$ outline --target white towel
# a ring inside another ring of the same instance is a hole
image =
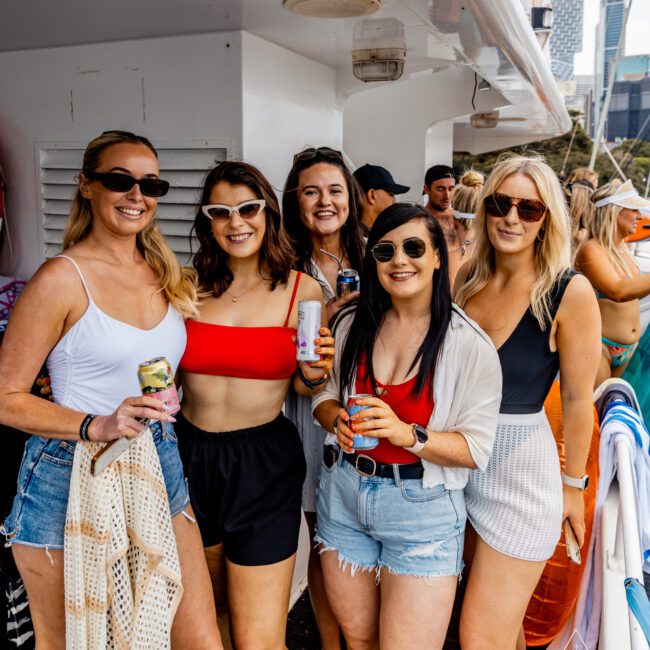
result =
[[[632,458],[641,546],[646,564],[650,558],[650,436],[637,412],[622,402],[616,402],[609,407],[601,424],[599,460],[599,478],[591,540],[588,552],[579,595],[574,612],[556,639],[549,645],[548,650],[564,650],[576,630],[588,650],[597,650],[602,606],[603,575],[600,560],[602,553],[601,524],[602,509],[616,470],[615,442],[621,435],[629,440],[632,450]]]

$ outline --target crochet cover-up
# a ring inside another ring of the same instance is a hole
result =
[[[561,533],[563,505],[563,494],[557,446],[544,410],[538,413],[528,414],[499,414],[494,448],[485,472],[471,470],[465,492],[466,505],[468,516],[477,534],[491,547],[503,554],[520,559],[531,561],[546,561],[553,555]]]
[[[103,447],[102,443],[77,443],[72,472],[65,530],[64,562],[65,582],[66,646],[68,650],[141,649],[165,649],[170,647],[170,632],[174,614],[182,596],[181,573],[163,474],[151,433],[148,429],[116,460],[97,477],[92,476],[90,469],[92,457]]]

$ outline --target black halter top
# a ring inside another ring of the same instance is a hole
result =
[[[529,307],[509,337],[498,350],[503,376],[502,398],[500,412],[506,414],[526,414],[539,412],[543,407],[546,398],[559,369],[559,354],[550,350],[549,340],[552,324],[566,289],[576,271],[569,271],[557,280],[552,290],[550,310],[551,319],[542,331],[529,305]]]

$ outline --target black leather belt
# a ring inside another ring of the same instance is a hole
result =
[[[405,464],[390,464],[378,462],[366,455],[343,452],[343,459],[352,465],[360,475],[367,477],[390,478],[396,481],[395,468],[397,466],[400,479],[404,480],[413,479],[420,479],[423,477],[424,469],[421,461]],[[337,446],[331,445],[325,445],[323,460],[327,468],[331,467],[337,461],[341,451]]]

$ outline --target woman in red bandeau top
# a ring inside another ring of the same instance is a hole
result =
[[[310,364],[296,362],[297,301],[323,299],[318,282],[291,269],[294,254],[282,225],[277,200],[270,184],[256,168],[240,162],[222,162],[207,175],[194,226],[200,245],[194,260],[202,299],[197,320],[187,320],[187,347],[181,362],[183,397],[177,425],[179,447],[188,479],[191,499],[201,532],[219,611],[229,611],[233,642],[239,648],[284,648],[286,620],[301,516],[301,489],[305,474],[305,459],[297,429],[281,412],[289,387],[306,396],[321,390],[332,365],[334,341],[325,327],[316,341],[321,360]],[[227,643],[228,621],[219,622]]]

